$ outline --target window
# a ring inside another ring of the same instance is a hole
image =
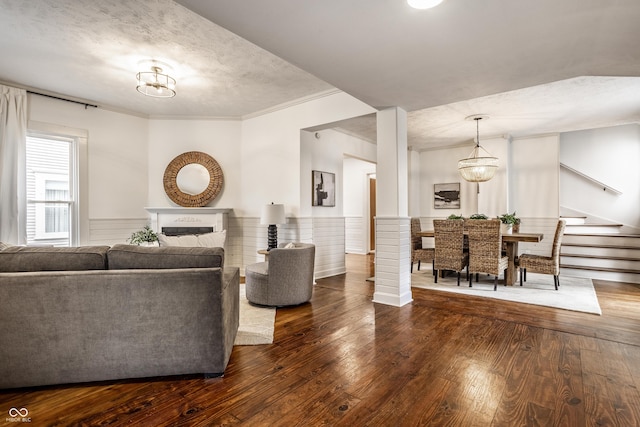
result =
[[[26,223],[27,235],[27,244],[36,245],[72,246],[77,242],[77,216],[78,211],[77,194],[77,160],[76,149],[77,145],[75,139],[56,136],[30,133],[27,138],[26,147],[27,215]]]

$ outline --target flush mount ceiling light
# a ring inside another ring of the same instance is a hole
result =
[[[163,69],[157,66],[152,66],[151,71],[139,72],[136,76],[138,83],[136,88],[138,92],[148,96],[162,98],[170,98],[176,95],[175,87],[176,85],[176,80],[167,74],[162,73]]]
[[[427,9],[432,8],[440,4],[444,0],[407,0],[408,4],[412,7],[418,9]]]
[[[466,120],[475,120],[477,130],[476,145],[474,149],[470,154],[468,158],[463,159],[458,162],[458,169],[464,180],[471,182],[484,182],[490,180],[494,175],[498,167],[499,162],[497,158],[493,156],[480,146],[479,133],[479,120],[488,119],[488,116],[478,115],[466,117]],[[480,150],[487,154],[487,156],[482,156]]]

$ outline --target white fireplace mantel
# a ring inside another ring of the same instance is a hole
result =
[[[145,210],[150,213],[151,221],[151,228],[158,233],[162,231],[162,227],[213,227],[213,231],[221,231],[227,229],[227,220],[228,214],[233,209],[224,208],[202,207],[145,207]]]

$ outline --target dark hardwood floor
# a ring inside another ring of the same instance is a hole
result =
[[[640,426],[640,286],[594,280],[603,316],[593,315],[414,288],[414,301],[401,309],[372,303],[373,284],[364,280],[373,275],[372,256],[347,256],[349,274],[318,280],[311,304],[277,311],[274,345],[235,347],[224,378],[177,377],[4,391],[0,392],[0,425],[18,425],[5,420],[10,408],[28,408],[31,425],[76,425],[207,426],[214,425],[289,426],[293,425],[398,426],[426,425],[481,426]]]

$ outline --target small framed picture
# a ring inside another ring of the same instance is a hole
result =
[[[312,206],[316,206],[335,207],[335,173],[312,170]]]
[[[461,206],[460,201],[460,183],[446,183],[442,184],[434,184],[434,209],[460,209]]]

